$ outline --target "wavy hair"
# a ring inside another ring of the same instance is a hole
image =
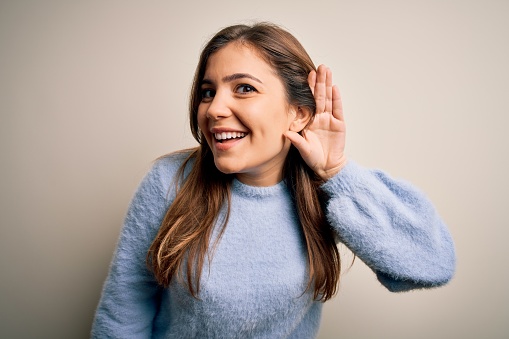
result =
[[[192,85],[189,106],[189,117],[191,132],[200,145],[192,151],[182,165],[177,175],[179,184],[175,200],[168,209],[157,235],[147,253],[147,264],[154,274],[159,284],[167,288],[173,278],[182,279],[185,273],[185,279],[190,292],[195,298],[199,292],[201,273],[205,259],[212,251],[209,244],[213,228],[217,223],[221,226],[219,240],[227,224],[230,211],[230,189],[233,176],[219,171],[215,166],[212,153],[198,126],[197,112],[201,99],[200,85],[203,79],[210,56],[220,49],[233,42],[238,42],[255,49],[264,60],[269,64],[285,86],[286,94],[289,103],[310,111],[314,117],[316,107],[314,98],[307,81],[309,72],[316,69],[310,57],[295,37],[285,30],[273,24],[267,23],[259,23],[251,26],[237,25],[227,27],[218,32],[205,46],[201,54]],[[283,177],[293,199],[304,235],[307,251],[309,279],[307,289],[312,288],[315,300],[327,301],[336,293],[340,274],[340,258],[333,232],[326,220],[320,198],[320,186],[323,182],[306,164],[296,148],[292,145],[286,158],[283,170]],[[226,219],[218,220],[220,209],[226,206]],[[191,169],[186,177],[183,170],[189,165]]]

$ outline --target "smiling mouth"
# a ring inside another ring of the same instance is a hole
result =
[[[214,136],[215,140],[221,143],[231,140],[241,139],[245,137],[248,134],[244,132],[222,132],[220,133],[214,133]]]

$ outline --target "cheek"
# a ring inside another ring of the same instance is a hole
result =
[[[283,133],[289,130],[291,123],[291,118],[288,112],[283,110],[281,110],[272,115],[268,120],[267,118],[268,123],[266,125],[266,130],[272,135],[281,137]]]

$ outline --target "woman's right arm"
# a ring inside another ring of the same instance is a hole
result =
[[[147,252],[158,230],[174,194],[168,192],[178,165],[176,160],[172,157],[158,160],[140,184],[130,204],[115,252],[94,319],[91,338],[147,338],[151,336],[153,321],[158,308],[161,289],[146,264],[146,258]]]

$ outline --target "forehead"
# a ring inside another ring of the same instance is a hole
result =
[[[260,52],[251,46],[237,42],[233,42],[220,49],[211,55],[207,62],[205,70],[205,78],[213,78],[217,76],[223,76],[238,73],[249,73],[253,75],[277,77],[277,74],[262,56]]]

